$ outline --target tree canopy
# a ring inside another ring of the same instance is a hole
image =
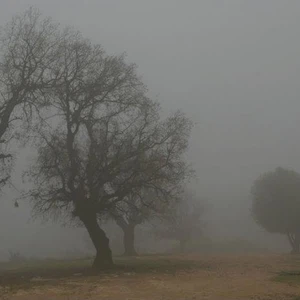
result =
[[[296,247],[299,249],[300,219],[300,174],[292,170],[282,168],[278,168],[274,171],[265,173],[258,178],[254,183],[251,190],[252,198],[252,214],[256,222],[265,229],[270,232],[284,234],[288,235],[290,241],[294,249],[294,243],[297,243]]]
[[[0,37],[0,148],[0,185],[3,186],[9,179],[10,175],[12,155],[8,149],[9,141],[19,139],[16,134],[22,132],[23,137],[27,135],[28,131],[33,119],[38,111],[47,104],[46,90],[54,86],[59,75],[52,72],[50,72],[55,62],[59,48],[58,43],[59,40],[56,27],[49,18],[42,18],[37,10],[31,8],[23,14],[15,17],[5,26],[1,28]]]
[[[49,78],[56,78],[54,83],[43,90],[43,95],[47,100],[47,110],[39,110],[39,125],[34,129],[36,145],[38,152],[37,160],[28,173],[35,185],[26,196],[33,200],[35,213],[52,217],[74,218],[80,221],[86,228],[97,251],[94,266],[98,268],[113,264],[108,239],[99,225],[98,220],[133,195],[137,195],[143,190],[151,191],[160,201],[168,201],[172,199],[185,181],[191,174],[191,170],[184,157],[188,144],[192,123],[182,112],[176,111],[165,119],[160,119],[160,105],[147,96],[147,89],[137,74],[136,65],[126,63],[124,55],[114,56],[107,55],[100,45],[95,45],[73,29],[56,31],[56,43],[58,51],[46,73]]]

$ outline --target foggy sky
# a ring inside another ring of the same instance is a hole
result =
[[[63,25],[73,25],[96,43],[100,43],[109,54],[119,54],[126,51],[128,55],[128,61],[137,63],[139,72],[148,86],[150,95],[160,101],[166,111],[182,108],[197,124],[193,130],[189,155],[189,160],[197,170],[198,182],[194,186],[199,194],[209,197],[217,204],[216,216],[234,224],[236,219],[241,221],[248,214],[249,198],[249,190],[253,180],[261,173],[273,169],[279,165],[300,171],[300,103],[299,99],[300,91],[300,39],[300,2],[296,0],[285,1],[281,0],[214,0],[92,0],[0,0],[0,24],[10,20],[13,14],[22,12],[31,5],[36,5],[45,16],[50,16]],[[24,236],[34,238],[37,225],[27,223],[29,212],[13,209],[9,199],[13,196],[11,191],[0,203],[0,237],[16,246],[25,240]],[[6,246],[0,243],[0,255],[6,251]],[[56,238],[65,233],[66,231],[56,230]],[[22,166],[17,166],[15,174],[17,179]],[[11,236],[7,236],[7,230],[11,231]],[[245,233],[250,225],[245,225]],[[54,231],[52,225],[46,225]]]

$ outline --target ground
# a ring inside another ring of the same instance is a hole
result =
[[[126,300],[143,299],[147,300],[192,299],[231,300],[247,299],[272,300],[282,299],[293,300],[300,300],[300,257],[291,255],[254,255],[196,255],[174,256],[143,256],[131,259],[116,258],[116,269],[95,275],[89,268],[90,261],[86,260],[68,261],[57,261],[29,262],[15,265],[9,264],[0,264],[0,298],[15,300],[61,300],[82,300],[89,299]]]

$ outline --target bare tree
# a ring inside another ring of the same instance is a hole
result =
[[[151,219],[154,214],[158,213],[162,213],[162,209],[166,206],[167,203],[172,202],[170,198],[168,201],[157,196],[158,195],[152,191],[144,190],[137,193],[132,193],[125,197],[122,202],[117,203],[115,209],[110,211],[110,215],[115,221],[118,226],[123,230],[123,236],[124,256],[136,256],[137,254],[135,247],[135,230],[136,226],[140,225]],[[163,203],[160,201],[163,200]]]
[[[15,17],[1,30],[0,41],[0,143],[1,151],[0,155],[1,165],[0,185],[5,184],[9,178],[10,164],[9,162],[12,158],[11,153],[7,152],[8,141],[15,137],[16,132],[20,132],[21,124],[23,125],[23,133],[27,132],[36,111],[47,104],[47,99],[45,96],[45,90],[54,85],[58,77],[48,71],[53,67],[53,62],[56,57],[59,40],[59,36],[56,26],[52,24],[51,19],[42,19],[37,10],[31,8],[23,14]]]
[[[38,132],[38,145],[39,152],[37,162],[30,170],[30,174],[34,179],[36,187],[28,193],[34,201],[35,213],[52,216],[60,216],[78,218],[86,228],[96,249],[96,256],[93,266],[97,268],[110,267],[113,263],[108,239],[99,224],[98,219],[116,206],[118,202],[122,201],[132,192],[143,187],[165,194],[171,194],[175,183],[188,175],[188,167],[181,158],[187,148],[191,122],[181,113],[176,113],[163,122],[159,121],[159,105],[146,97],[147,90],[136,74],[136,67],[125,63],[124,56],[107,56],[100,46],[92,44],[78,33],[69,29],[63,33],[61,51],[57,57],[56,69],[52,70],[55,74],[61,74],[59,83],[48,93],[55,115],[53,120],[45,122]],[[163,183],[167,188],[160,189]]]
[[[129,188],[126,193],[116,198],[115,204],[109,211],[109,213],[123,231],[123,235],[124,255],[130,256],[137,255],[134,245],[135,233],[135,227],[152,218],[153,215],[163,212],[169,205],[175,201],[177,194],[181,192],[182,185],[187,178],[192,174],[190,169],[184,162],[182,155],[185,151],[187,146],[186,140],[190,129],[190,123],[181,113],[177,113],[164,122],[154,122],[155,126],[148,122],[146,126],[142,125],[138,131],[133,135],[145,136],[145,146],[141,148],[139,146],[140,142],[136,145],[137,161],[133,161],[132,169],[138,176],[134,178],[132,186],[125,184]],[[146,142],[149,138],[150,143]]]

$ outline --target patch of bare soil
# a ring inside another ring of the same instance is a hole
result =
[[[59,276],[30,277],[23,273],[23,280],[14,273],[15,278],[5,284],[5,274],[2,274],[3,285],[0,289],[2,293],[2,299],[21,300],[38,300],[67,299],[78,300],[88,299],[92,300],[101,299],[113,300],[140,299],[150,300],[163,299],[181,300],[188,299],[237,300],[241,299],[274,300],[300,300],[300,275],[298,280],[291,280],[281,275],[285,272],[300,271],[300,259],[295,257],[279,255],[228,255],[224,256],[196,255],[190,255],[183,257],[145,257],[138,259],[136,263],[129,260],[125,267],[110,272],[97,275],[79,272],[66,274]]]

